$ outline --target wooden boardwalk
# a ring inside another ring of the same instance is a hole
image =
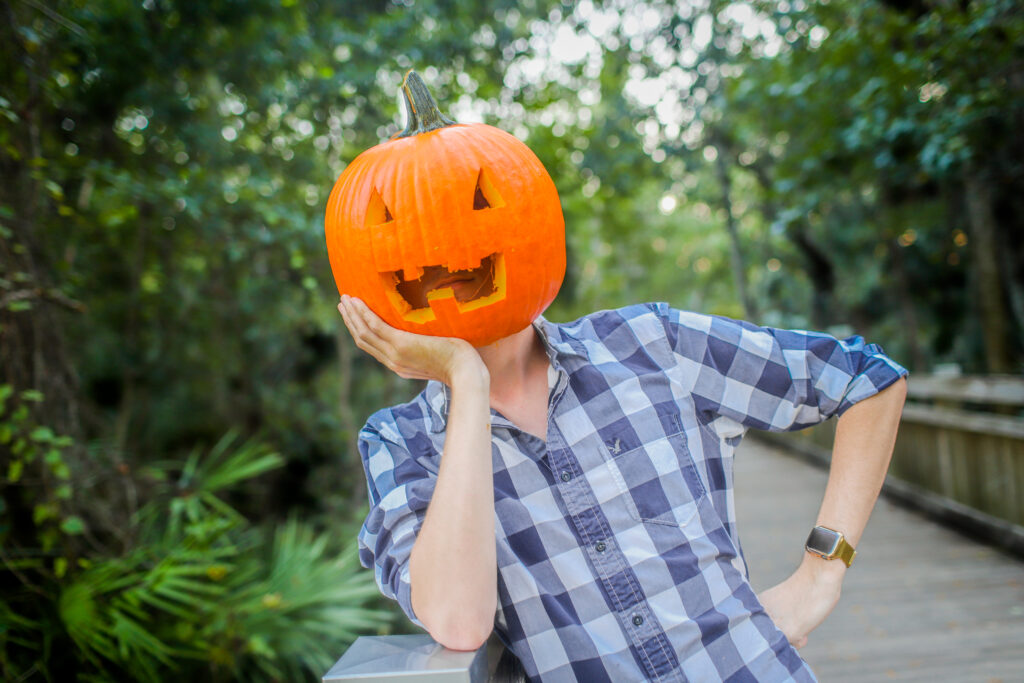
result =
[[[876,507],[860,546],[857,561],[848,573],[839,605],[801,652],[823,682],[902,681],[1005,683],[1024,682],[1024,563],[881,499]],[[826,481],[826,472],[759,441],[747,438],[735,457],[736,501],[740,534],[754,587],[759,591],[786,577],[800,562],[803,542],[816,517]]]

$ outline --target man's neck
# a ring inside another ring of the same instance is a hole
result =
[[[548,386],[547,373],[550,362],[538,332],[532,325],[487,347],[477,348],[490,374],[490,406],[512,422],[520,429],[546,440],[547,428],[547,404]]]
[[[490,391],[492,404],[505,402],[523,393],[527,384],[540,376],[546,379],[546,367],[549,362],[541,340],[535,329],[531,324],[519,332],[499,340],[493,344],[477,349],[490,374]]]

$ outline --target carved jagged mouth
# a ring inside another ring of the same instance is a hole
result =
[[[423,323],[436,319],[435,303],[447,299],[454,299],[454,304],[459,312],[471,311],[504,299],[506,279],[504,256],[498,252],[483,258],[479,266],[473,269],[450,271],[446,265],[424,266],[418,279],[406,280],[403,271],[381,273],[381,278],[390,301],[403,318],[412,322]]]

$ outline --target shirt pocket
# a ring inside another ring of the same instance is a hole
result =
[[[687,526],[697,515],[699,501],[706,496],[706,490],[696,470],[688,449],[686,435],[682,431],[651,439],[631,449],[622,448],[622,441],[614,437],[606,442],[609,470],[620,490],[622,499],[629,514],[634,520],[647,523],[681,527]]]

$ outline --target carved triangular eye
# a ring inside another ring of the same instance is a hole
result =
[[[389,209],[375,187],[371,189],[371,195],[366,214],[366,225],[377,225],[393,221],[393,217]]]
[[[474,194],[473,209],[478,210],[503,207],[505,203],[494,184],[485,170],[481,168],[477,181]]]
[[[473,207],[474,210],[479,210],[491,207],[479,186],[479,181],[475,189]]]

